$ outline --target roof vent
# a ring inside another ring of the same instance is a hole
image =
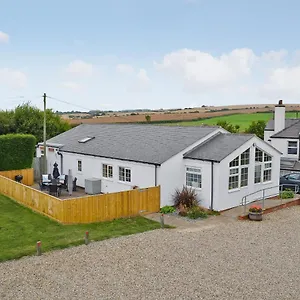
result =
[[[86,137],[80,140],[77,141],[80,143],[86,143],[95,138],[96,137]]]

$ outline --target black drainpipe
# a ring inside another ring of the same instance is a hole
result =
[[[157,186],[157,165],[155,165],[155,186]]]
[[[211,210],[213,210],[213,206],[214,202],[213,204],[214,196],[214,163],[212,160],[211,165],[211,203],[210,207],[211,205]]]
[[[61,156],[61,174],[63,174],[63,154],[60,152],[56,153]]]

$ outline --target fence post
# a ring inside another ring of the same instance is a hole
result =
[[[85,245],[88,245],[89,243],[89,233],[87,230],[85,233]]]
[[[40,256],[42,252],[41,251],[41,241],[38,241],[36,245],[37,251],[37,256]]]
[[[164,214],[161,214],[160,218],[161,228],[164,228]]]
[[[282,204],[282,195],[283,187],[281,184],[279,187],[279,194],[281,202],[281,206]]]

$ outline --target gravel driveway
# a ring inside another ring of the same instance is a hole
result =
[[[290,299],[300,299],[300,206],[266,215],[263,222],[236,221],[223,223],[218,222],[216,226],[204,225],[190,231],[186,229],[158,230],[137,235],[104,241],[45,254],[40,257],[31,257],[0,264],[0,299],[159,299]]]

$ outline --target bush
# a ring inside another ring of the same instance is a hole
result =
[[[166,214],[175,212],[177,210],[172,206],[165,206],[161,208],[160,211],[161,213]]]
[[[295,196],[293,191],[291,189],[288,189],[284,190],[284,191],[280,193],[280,197],[283,199],[287,199],[294,198],[294,196]]]
[[[190,208],[187,213],[188,218],[193,219],[203,218],[207,218],[208,215],[206,211],[205,211],[199,207],[197,206],[193,206],[195,207]]]
[[[176,189],[174,194],[173,197],[174,206],[179,209],[181,208],[188,209],[195,206],[198,206],[199,203],[198,202],[197,195],[194,189],[184,186],[180,191],[180,189]]]
[[[13,134],[8,134],[6,135],[1,135],[0,138],[0,171],[17,170],[31,168],[33,160],[35,150],[36,140],[33,135]]]

